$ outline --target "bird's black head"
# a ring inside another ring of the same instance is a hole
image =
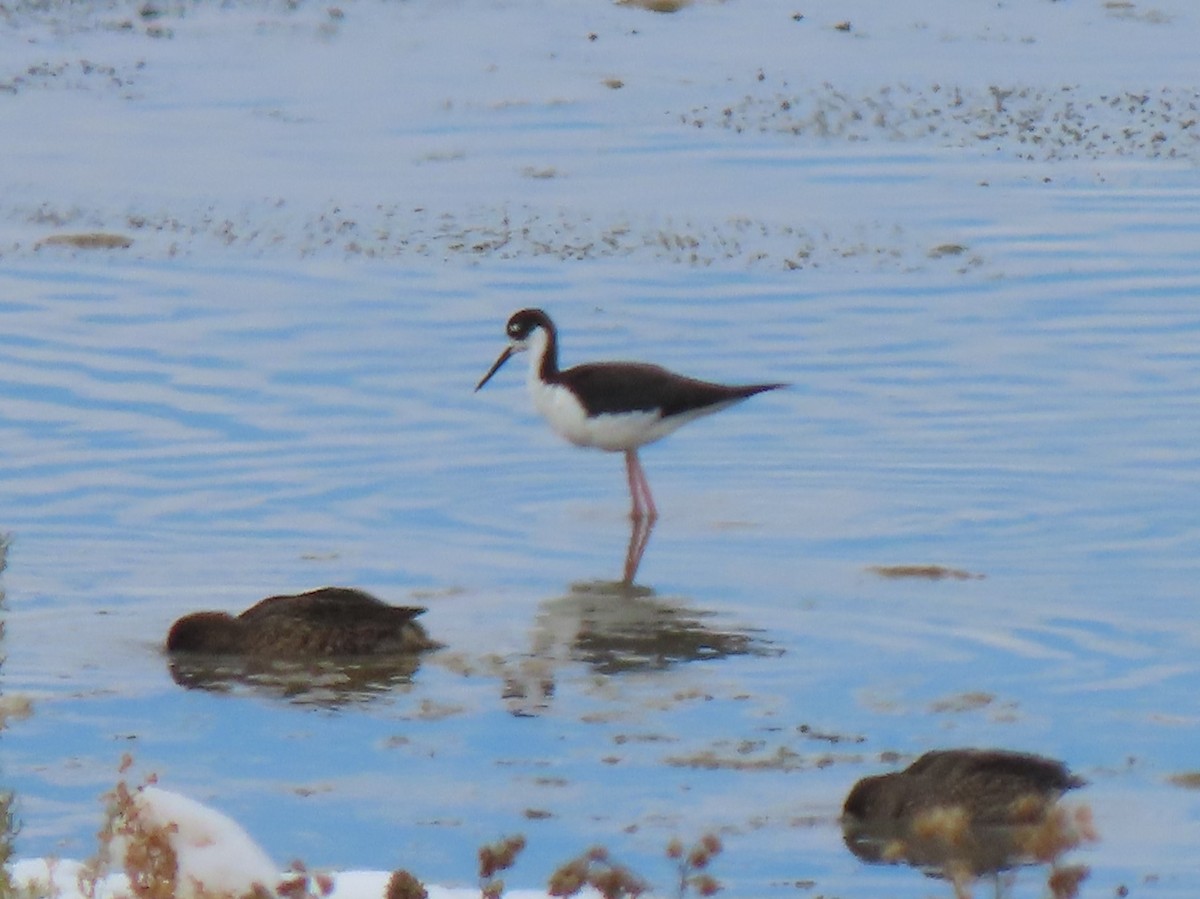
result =
[[[526,341],[534,330],[540,327],[550,331],[555,327],[548,315],[542,309],[527,308],[514,313],[509,319],[506,325],[506,333],[512,343]]]
[[[555,330],[553,322],[543,310],[528,308],[514,313],[507,322],[505,330],[510,341],[493,365],[477,385],[475,391],[479,390],[513,354],[529,349],[531,336],[540,328],[544,331],[551,347],[553,347],[555,339]]]

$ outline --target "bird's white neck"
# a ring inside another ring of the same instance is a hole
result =
[[[527,378],[530,388],[535,388],[543,383],[544,362],[547,354],[551,349],[548,335],[544,329],[538,328],[529,335],[527,342],[527,351],[529,355],[529,364]]]

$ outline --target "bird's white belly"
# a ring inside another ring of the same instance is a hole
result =
[[[534,379],[529,385],[535,407],[557,434],[576,445],[611,451],[621,451],[641,446],[664,437],[683,424],[687,417],[682,420],[670,419],[664,421],[656,411],[641,411],[617,414],[605,414],[589,418],[583,406],[570,391],[560,385],[547,385]]]

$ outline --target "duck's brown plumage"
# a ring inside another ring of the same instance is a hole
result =
[[[864,779],[855,784],[845,802],[842,820],[844,842],[853,854],[868,863],[907,863],[935,876],[946,876],[960,885],[962,878],[994,873],[1035,861],[1040,857],[1035,848],[1062,828],[1052,813],[1063,793],[1086,783],[1059,761],[1034,755],[999,750],[959,749],[927,752],[905,770]]]
[[[166,641],[167,652],[286,657],[314,657],[413,653],[438,647],[415,618],[427,610],[420,607],[392,606],[361,590],[341,587],[326,587],[295,595],[280,595],[266,598],[235,617],[224,612],[208,611],[189,614],[174,622]]]
[[[938,806],[962,808],[975,823],[1009,824],[1015,809],[1022,807],[1023,800],[1034,799],[1048,803],[1056,800],[1067,790],[1082,786],[1086,782],[1071,773],[1062,762],[1035,755],[1001,750],[958,749],[934,751],[924,754],[903,771],[865,778],[857,782],[844,803],[844,815],[861,820],[896,821]]]

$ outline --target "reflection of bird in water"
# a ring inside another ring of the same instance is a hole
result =
[[[623,571],[623,579],[622,583],[628,587],[633,587],[638,569],[649,542],[654,523],[652,519],[634,517],[631,521],[631,531]]]
[[[1029,862],[1040,856],[1039,841],[1051,836],[1045,828],[1065,827],[1050,816],[1064,792],[1086,784],[1058,761],[1034,755],[1000,750],[960,749],[927,752],[902,771],[864,778],[855,784],[844,803],[842,822],[846,845],[861,860],[874,863],[906,863],[952,879],[992,874]]]
[[[225,612],[208,611],[189,614],[176,621],[167,636],[167,652],[294,657],[412,653],[437,647],[415,618],[425,612],[425,608],[392,606],[363,591],[351,588],[326,587],[296,595],[270,596],[235,617]]]
[[[365,698],[408,684],[420,664],[420,652],[439,647],[416,620],[424,608],[392,606],[359,589],[327,587],[305,593],[266,598],[237,616],[212,611],[189,614],[174,622],[166,641],[172,676],[183,687],[224,691],[241,685],[255,692],[307,704],[336,705]]]
[[[655,597],[648,588],[624,589],[624,584],[594,583],[573,584],[568,595],[544,604],[539,617],[539,633],[554,634],[567,622],[573,631],[569,638],[571,659],[586,663],[599,673],[610,674],[632,671],[662,670],[687,662],[716,660],[732,656],[773,654],[769,642],[749,631],[719,628],[704,621],[711,613],[686,608],[681,603]]]
[[[532,349],[529,383],[535,407],[558,434],[577,446],[624,452],[634,519],[657,518],[657,510],[637,453],[640,447],[663,438],[690,421],[720,411],[754,395],[786,385],[775,383],[731,386],[707,382],[679,375],[656,365],[628,362],[587,363],[564,370],[559,370],[556,326],[541,309],[523,309],[510,316],[505,329],[510,342],[475,388],[479,390],[513,354]]]
[[[656,597],[650,588],[613,581],[595,581],[570,585],[569,593],[541,604],[530,654],[506,679],[505,697],[518,714],[535,714],[547,706],[554,693],[554,672],[560,666],[581,662],[603,675],[665,670],[688,662],[716,660],[740,655],[775,655],[779,650],[754,631],[722,627],[704,620],[713,614],[686,608],[681,601]]]
[[[369,702],[373,699],[411,688],[413,678],[421,663],[421,656],[414,653],[350,657],[300,659],[253,656],[215,656],[204,654],[181,653],[170,656],[169,668],[172,679],[181,687],[217,693],[250,694],[303,706],[334,708]]]

